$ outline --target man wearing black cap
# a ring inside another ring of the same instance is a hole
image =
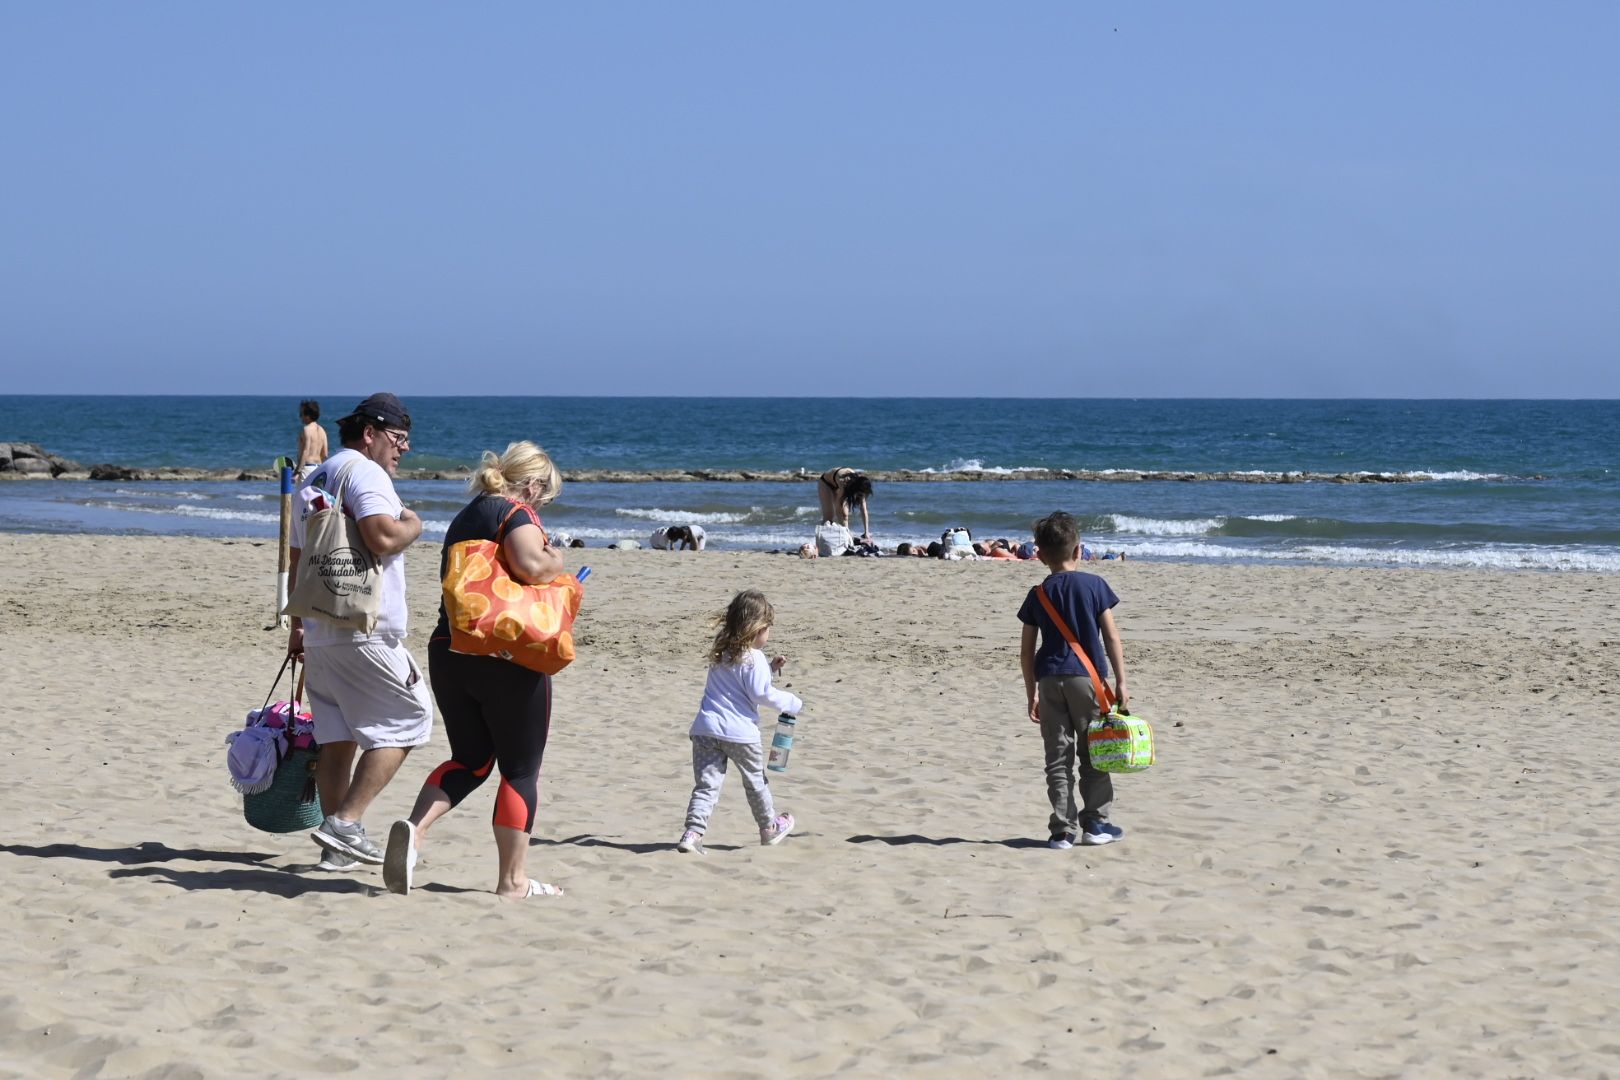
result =
[[[321,618],[293,619],[288,650],[305,655],[315,736],[320,746],[316,780],[326,820],[310,835],[323,850],[321,868],[342,869],[383,862],[379,847],[367,838],[361,820],[368,806],[395,775],[411,749],[430,740],[432,716],[431,698],[420,667],[402,644],[407,630],[403,552],[422,534],[422,519],[401,503],[392,484],[400,459],[410,446],[411,419],[402,402],[390,393],[373,394],[337,423],[343,447],[314,470],[299,490],[290,543],[296,549],[303,547],[306,519],[341,485],[344,514],[355,519],[363,540],[380,562],[381,609],[372,634]],[[296,568],[302,552],[292,551],[292,565]]]

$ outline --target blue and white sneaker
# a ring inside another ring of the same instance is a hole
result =
[[[1073,847],[1073,840],[1069,833],[1059,833],[1052,836],[1049,840],[1047,845],[1049,849],[1058,850],[1067,850]]]
[[[1084,825],[1080,841],[1083,846],[1099,846],[1121,841],[1124,836],[1124,829],[1104,821],[1096,821]]]

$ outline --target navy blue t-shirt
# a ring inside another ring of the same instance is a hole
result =
[[[498,495],[480,494],[459,512],[447,528],[441,554],[440,577],[441,583],[448,566],[450,549],[456,544],[469,540],[499,540],[504,538],[501,524],[505,523],[505,532],[530,524],[541,526],[539,517],[532,507]],[[447,613],[441,598],[438,622],[429,639],[450,638]]]
[[[1035,588],[1045,588],[1054,606],[1062,616],[1103,679],[1109,676],[1109,668],[1099,629],[1101,614],[1119,604],[1119,599],[1104,578],[1077,570],[1051,575]],[[1052,675],[1085,675],[1085,669],[1047,613],[1044,606],[1032,590],[1027,596],[1018,613],[1019,621],[1039,628],[1039,644],[1035,654],[1034,673],[1037,679]]]

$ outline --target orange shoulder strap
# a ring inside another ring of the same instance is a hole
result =
[[[525,509],[529,509],[532,519],[541,532],[543,544],[549,545],[549,537],[544,528],[539,522],[531,507],[510,499],[511,503],[511,508],[503,518],[497,530],[496,543],[504,543],[504,537],[512,518]]]
[[[1079,658],[1091,679],[1099,706],[1105,712],[1111,711],[1115,702],[1113,694],[1100,677],[1093,662],[1079,643],[1075,635],[1056,608],[1043,585],[1038,585],[1033,588],[1049,617],[1059,630],[1075,654]]]

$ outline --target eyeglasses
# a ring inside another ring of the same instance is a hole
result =
[[[402,453],[410,450],[410,440],[409,433],[386,428],[381,429],[395,448]]]

